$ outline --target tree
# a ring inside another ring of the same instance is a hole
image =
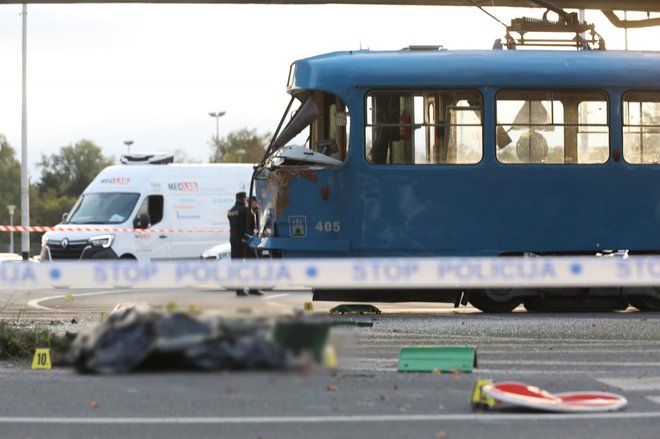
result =
[[[194,159],[190,157],[184,149],[183,149],[178,148],[174,150],[174,163],[187,163],[191,164],[196,163],[201,163],[201,160]]]
[[[20,187],[21,167],[14,150],[3,135],[0,135],[0,189],[0,219],[0,224],[9,224],[9,214],[7,206],[11,205],[15,205],[16,209],[14,213],[14,224],[20,224]],[[0,252],[7,251],[9,242],[9,232],[0,232]],[[16,246],[16,235],[15,238],[15,250],[21,246]]]
[[[44,192],[35,185],[30,185],[30,216],[32,225],[53,226],[61,222],[63,213],[67,212],[74,206],[77,196],[59,194],[57,190],[53,188],[49,188]],[[41,233],[32,236],[41,237]]]
[[[59,154],[53,154],[49,156],[42,155],[42,160],[38,165],[41,169],[41,178],[38,184],[40,193],[44,194],[50,189],[54,189],[57,196],[67,196],[77,198],[100,171],[114,162],[114,158],[103,156],[101,148],[90,141],[84,139],[74,145],[61,147]]]
[[[212,163],[224,162],[222,163],[235,163],[239,162],[248,163],[255,163],[260,161],[263,157],[267,145],[270,140],[271,134],[267,133],[263,134],[257,134],[256,129],[252,129],[243,128],[243,129],[230,132],[226,137],[216,140],[211,146],[212,152],[209,161]],[[237,152],[243,149],[245,152],[241,158]]]

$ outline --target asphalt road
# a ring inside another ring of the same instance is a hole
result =
[[[658,438],[660,426],[660,314],[633,311],[605,313],[533,314],[522,311],[503,316],[485,315],[467,306],[456,311],[446,305],[408,304],[403,306],[375,304],[383,309],[383,315],[356,318],[374,323],[372,327],[343,327],[332,331],[331,342],[337,349],[340,370],[335,373],[319,368],[309,373],[146,373],[111,376],[79,375],[68,369],[33,371],[25,365],[0,364],[0,438],[110,438],[121,437],[160,438],[331,438],[335,437],[396,438],[460,438],[465,437],[516,438],[543,437]],[[24,324],[37,323],[74,330],[98,319],[118,303],[142,303],[161,308],[174,301],[181,310],[193,304],[207,312],[230,315],[283,315],[311,298],[308,291],[273,291],[260,298],[237,298],[228,292],[207,290],[177,291],[44,291],[6,295],[0,317]],[[475,379],[517,380],[555,392],[578,390],[604,390],[623,394],[630,402],[623,411],[600,414],[550,414],[503,406],[485,411],[472,411],[469,401]],[[472,374],[405,374],[395,371],[400,347],[418,345],[468,345],[477,347],[478,366]],[[324,314],[333,304],[314,303],[315,313]],[[63,300],[71,292],[73,300]]]

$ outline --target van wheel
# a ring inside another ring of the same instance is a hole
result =
[[[470,293],[469,302],[475,307],[485,313],[509,313],[522,303],[522,299],[515,298],[501,301],[490,298],[487,294],[487,290],[477,290]]]

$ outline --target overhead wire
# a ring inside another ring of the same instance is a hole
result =
[[[507,25],[494,15],[489,12],[479,5],[472,0],[466,0],[471,4],[476,7],[502,25],[507,29]],[[493,1],[493,5],[494,7],[494,3]]]

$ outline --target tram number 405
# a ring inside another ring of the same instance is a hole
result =
[[[340,232],[341,228],[341,224],[340,221],[320,221],[315,224],[315,229],[320,232]]]

